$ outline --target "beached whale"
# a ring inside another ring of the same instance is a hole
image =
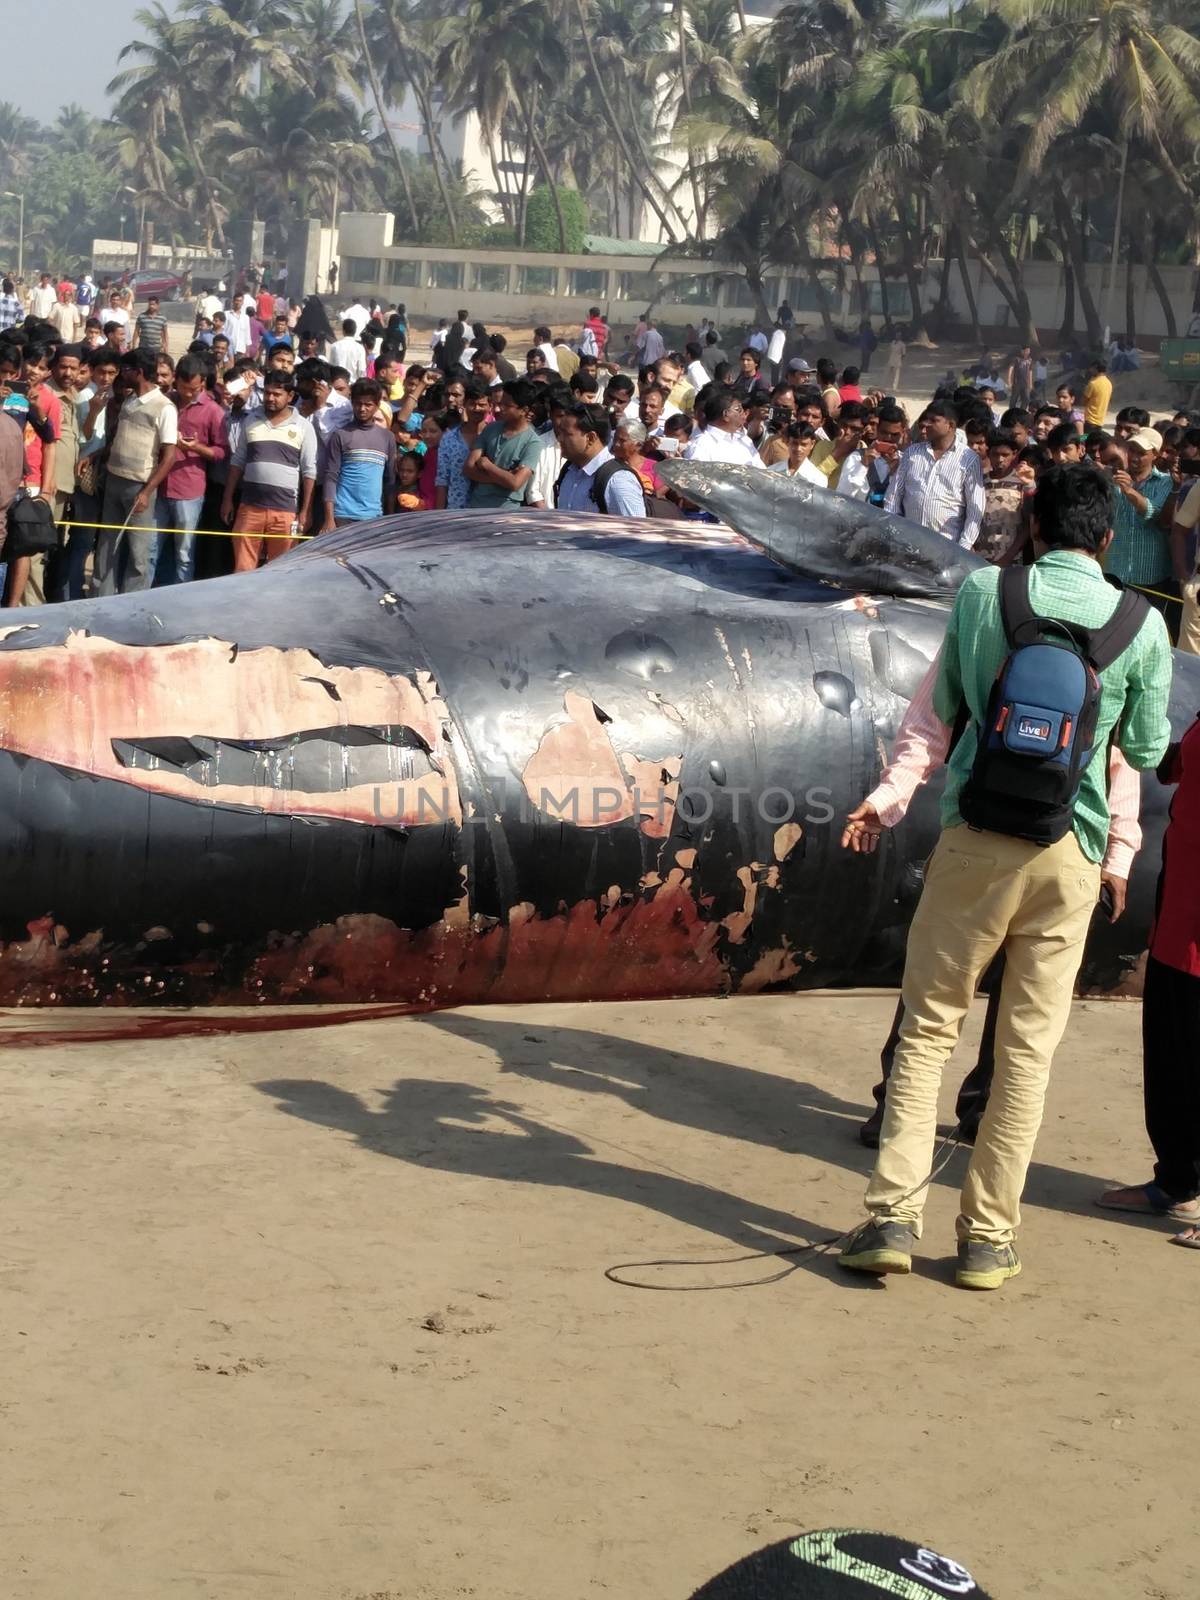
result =
[[[875,857],[840,849],[841,820],[874,783],[907,700],[938,649],[952,591],[973,561],[922,530],[817,492],[793,497],[733,469],[683,469],[688,491],[742,528],[558,514],[429,513],[389,519],[317,539],[254,574],[7,615],[0,638],[0,1004],[370,1002],[433,1007],[469,1002],[672,996],[894,981],[937,821],[933,786]],[[1165,804],[1148,785],[1147,841],[1127,918],[1092,947],[1090,980],[1115,985],[1143,951]],[[1200,703],[1200,664],[1181,657],[1176,709],[1181,727]],[[863,526],[858,551],[838,550],[847,515]]]

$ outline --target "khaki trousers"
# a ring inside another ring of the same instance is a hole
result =
[[[1194,575],[1182,588],[1181,595],[1182,612],[1178,646],[1180,650],[1200,656],[1200,575]]]
[[[1085,858],[1072,832],[1055,845],[1043,847],[1003,835],[957,826],[944,831],[929,863],[924,890],[910,930],[902,991],[905,1016],[886,1099],[877,1164],[867,1190],[867,1209],[876,1216],[911,1223],[919,1236],[926,1189],[913,1195],[932,1165],[941,1071],[953,1050],[981,975],[1001,945],[1007,954],[997,1026],[995,1080],[962,1190],[957,1237],[1003,1244],[1011,1242],[1020,1223],[1019,1203],[1041,1119],[1051,1060],[1069,1019],[1073,988],[1099,890],[1100,867]]]

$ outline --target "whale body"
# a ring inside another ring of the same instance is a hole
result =
[[[216,1005],[297,1002],[388,1002],[418,1009],[490,1001],[646,998],[895,982],[937,822],[937,784],[929,784],[874,857],[840,849],[842,819],[876,782],[904,708],[939,648],[953,588],[974,557],[903,556],[906,526],[877,532],[866,568],[828,536],[845,503],[817,492],[796,505],[784,540],[779,507],[714,468],[685,492],[710,495],[743,528],[544,513],[439,512],[401,516],[320,537],[252,574],[17,613],[0,626],[0,1004]],[[1166,798],[1151,781],[1146,785],[1145,838],[1125,920],[1096,930],[1086,974],[1101,989],[1122,983],[1144,951]],[[1200,703],[1200,663],[1179,656],[1174,717],[1182,728]],[[852,594],[856,569],[869,572],[873,592]]]

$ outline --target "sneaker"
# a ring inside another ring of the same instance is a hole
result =
[[[970,1289],[991,1290],[1000,1288],[1007,1280],[1016,1277],[1021,1271],[1021,1264],[1014,1245],[997,1246],[984,1241],[968,1240],[959,1243],[956,1274],[956,1285]]]
[[[839,1264],[847,1269],[882,1274],[906,1274],[911,1272],[911,1254],[914,1237],[913,1227],[907,1223],[872,1219],[859,1226],[850,1237],[838,1257]]]

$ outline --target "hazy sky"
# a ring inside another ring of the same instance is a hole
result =
[[[133,13],[144,6],[145,0],[58,0],[42,14],[53,30],[52,43],[43,38],[41,47],[13,54],[3,96],[25,113],[51,123],[61,105],[74,101],[95,115],[106,111],[108,104],[105,87],[118,70],[117,52],[134,37]],[[15,8],[16,0],[8,0],[5,9]]]

